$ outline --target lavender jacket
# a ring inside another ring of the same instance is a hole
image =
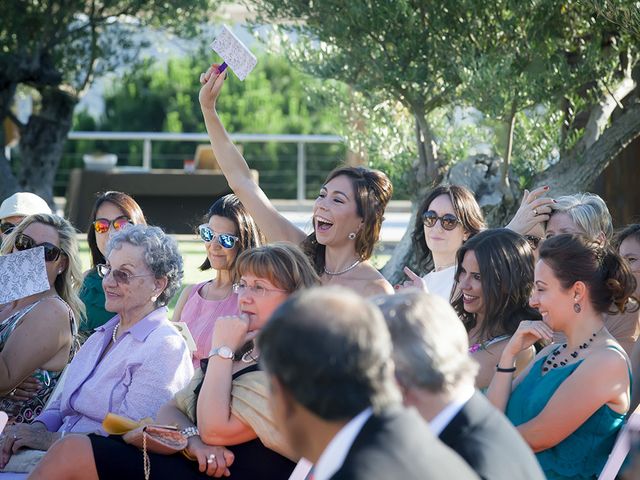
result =
[[[107,413],[111,412],[136,420],[148,417],[155,417],[159,408],[168,401],[189,382],[193,374],[190,352],[180,333],[170,324],[165,306],[153,311],[121,336],[109,352],[100,360],[111,339],[113,330],[120,319],[119,315],[97,329],[75,356],[68,366],[61,394],[34,420],[44,423],[48,430],[81,433],[98,433],[106,435],[101,424]]]

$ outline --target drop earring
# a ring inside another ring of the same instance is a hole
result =
[[[352,232],[348,234],[348,239],[353,240],[356,238],[356,233],[354,232]]]
[[[578,302],[574,303],[573,308],[576,313],[580,313],[581,311],[581,306]]]

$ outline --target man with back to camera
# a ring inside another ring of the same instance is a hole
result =
[[[376,297],[373,301],[383,313],[392,338],[396,378],[403,392],[405,405],[415,407],[429,424],[433,433],[465,459],[481,478],[493,480],[545,480],[544,475],[534,454],[510,421],[474,388],[478,365],[469,355],[468,335],[462,323],[449,303],[439,297],[414,290],[394,295]]]
[[[460,457],[438,440],[415,410],[402,408],[400,393],[394,379],[390,336],[380,311],[360,296],[342,288],[320,287],[296,293],[277,309],[258,337],[261,364],[269,376],[271,384],[270,402],[276,422],[297,454],[315,463],[312,475],[315,480],[401,479],[406,480],[461,480],[478,478]]]

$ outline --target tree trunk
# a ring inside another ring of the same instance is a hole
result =
[[[411,238],[419,204],[415,199],[412,203],[412,209],[408,227],[400,241],[396,246],[389,261],[383,267],[381,272],[389,281],[393,285],[400,283],[406,279],[403,269],[406,266],[417,272],[417,262],[415,256],[415,249]]]
[[[640,136],[640,103],[627,107],[626,112],[615,120],[584,153],[562,159],[557,163],[535,177],[534,182],[534,188],[545,185],[551,186],[551,193],[555,196],[575,193],[590,188],[599,175],[606,169],[612,160],[634,140]]]
[[[78,98],[58,88],[44,87],[40,91],[42,98],[41,110],[37,113],[32,114],[22,133],[19,146],[21,155],[21,166],[18,176],[18,181],[22,189],[35,193],[45,199],[49,204],[53,206],[53,185],[56,172],[62,156],[64,146],[68,133],[72,126],[73,112]]]
[[[399,243],[395,247],[390,260],[385,265],[381,271],[386,278],[394,285],[406,279],[402,270],[406,265],[413,269],[417,268],[417,260],[415,256],[415,251],[411,237],[416,218],[418,205],[427,192],[441,182],[443,177],[437,157],[437,147],[426,116],[421,110],[414,108],[415,127],[418,156],[416,168],[416,176],[411,215],[408,227]]]
[[[15,94],[16,84],[8,84],[0,88],[0,201],[18,191],[18,183],[16,177],[12,174],[11,166],[8,160],[5,156],[4,148],[5,144],[5,136],[3,123],[8,113]]]
[[[503,162],[501,170],[500,182],[500,186],[505,202],[509,205],[513,204],[515,199],[514,198],[510,187],[509,176],[509,171],[512,161],[513,136],[516,122],[517,104],[515,100],[512,103],[511,110],[508,118],[505,122],[505,138],[504,144],[505,148],[503,156]]]

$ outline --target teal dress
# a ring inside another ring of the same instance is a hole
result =
[[[91,335],[95,329],[101,326],[116,315],[115,313],[106,311],[104,307],[105,305],[105,295],[102,286],[102,280],[94,267],[85,277],[79,295],[86,308],[86,318],[83,318],[80,327],[80,332],[85,338]]]
[[[595,479],[602,470],[613,447],[618,432],[623,424],[624,415],[616,412],[604,404],[574,432],[564,440],[552,448],[536,453],[537,458],[547,478],[551,480],[580,479]],[[562,382],[578,368],[582,361],[550,370],[542,377],[542,368],[547,356],[536,361],[529,373],[512,393],[507,405],[506,414],[514,425],[520,425],[539,415]]]

